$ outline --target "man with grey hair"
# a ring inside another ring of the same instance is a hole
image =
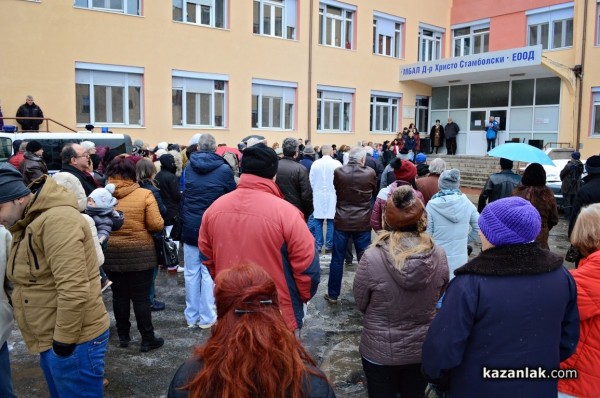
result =
[[[324,244],[326,252],[332,250],[333,244],[333,234],[334,228],[333,223],[336,207],[336,192],[333,184],[334,176],[334,171],[343,165],[337,160],[332,157],[333,147],[328,144],[321,145],[321,151],[323,156],[312,164],[309,176],[310,183],[312,190],[314,211],[309,220],[309,228],[315,238],[318,253],[320,252]],[[325,243],[323,236],[323,223],[327,219],[327,229]]]
[[[418,179],[416,181],[417,190],[423,194],[424,199],[424,203],[425,207],[434,194],[436,194],[439,190],[438,182],[440,175],[446,170],[446,164],[444,160],[440,158],[435,158],[429,165],[429,175]]]
[[[277,172],[275,181],[284,195],[285,200],[292,204],[302,212],[306,222],[313,211],[313,206],[312,189],[309,180],[308,170],[302,165],[296,161],[299,146],[298,141],[294,138],[288,137],[282,142],[283,158],[279,160]]]
[[[371,242],[371,230],[370,226],[371,206],[371,200],[378,194],[375,171],[365,165],[366,157],[366,150],[359,146],[352,148],[349,152],[349,161],[347,165],[337,168],[334,172],[334,185],[337,198],[334,225],[333,247],[328,286],[328,291],[325,295],[325,300],[332,304],[336,304],[340,295],[345,253],[348,241],[352,237],[357,253],[358,261]]]
[[[39,131],[39,126],[42,122],[41,118],[44,117],[43,113],[40,107],[35,103],[33,98],[31,95],[27,95],[26,102],[19,107],[16,114],[17,121],[21,126],[22,131]],[[29,119],[31,118],[39,118],[41,119]]]
[[[204,329],[209,328],[216,322],[216,314],[214,308],[213,281],[208,270],[202,263],[203,256],[198,247],[198,240],[203,214],[214,201],[223,195],[234,190],[236,186],[232,170],[222,157],[215,153],[217,146],[215,138],[210,134],[201,134],[197,139],[198,148],[196,152],[192,152],[185,170],[185,179],[181,209],[182,229],[181,240],[183,244],[185,265],[184,270],[186,305],[184,313],[188,326],[192,328],[197,326]]]

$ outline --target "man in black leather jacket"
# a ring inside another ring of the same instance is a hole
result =
[[[275,182],[281,190],[284,196],[285,200],[297,207],[303,214],[306,221],[312,213],[313,207],[312,190],[307,169],[299,163],[295,159],[299,151],[299,144],[297,140],[293,138],[286,138],[282,144],[283,153],[284,157],[279,160],[277,173]]]
[[[521,181],[521,177],[512,171],[513,165],[513,161],[503,158],[500,159],[500,164],[502,171],[491,175],[488,179],[479,197],[478,208],[479,213],[481,213],[487,204],[499,199],[512,196],[512,191],[518,186]]]

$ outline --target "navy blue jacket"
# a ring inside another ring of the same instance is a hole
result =
[[[181,239],[184,243],[198,247],[198,238],[202,217],[207,208],[217,199],[221,196],[234,190],[236,186],[232,170],[222,157],[213,152],[193,152],[185,169],[185,186],[182,201],[182,220],[183,222]]]
[[[164,220],[167,215],[167,208],[162,200],[161,195],[159,190],[150,180],[146,179],[141,181],[137,181],[140,187],[151,191],[157,203],[159,210],[161,216]]]
[[[541,248],[535,243],[511,245],[490,248],[454,272],[456,276],[449,285],[441,309],[430,326],[423,348],[423,371],[428,380],[449,391],[451,397],[470,398],[484,398],[557,397],[557,379],[532,380],[528,379],[497,379],[483,378],[484,366],[490,369],[537,369],[541,367],[549,372],[554,369],[559,369],[559,364],[574,353],[579,337],[579,321],[576,285],[571,275],[563,266],[562,257]]]

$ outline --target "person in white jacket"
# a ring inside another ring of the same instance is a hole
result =
[[[334,170],[343,165],[339,161],[331,158],[332,150],[331,145],[326,144],[321,146],[322,157],[313,163],[309,174],[309,178],[313,194],[313,199],[314,213],[309,217],[308,224],[309,228],[315,238],[317,251],[320,252],[324,243],[326,251],[331,251],[333,243],[333,220],[336,210],[336,192],[333,184]],[[323,223],[327,219],[327,228],[325,243],[323,238]]]
[[[426,208],[428,220],[427,231],[431,236],[435,243],[443,247],[446,252],[450,273],[450,279],[454,278],[454,270],[467,263],[468,259],[467,244],[473,241],[478,241],[479,228],[478,224],[479,214],[474,204],[460,190],[460,171],[456,169],[443,171],[438,181],[439,190],[427,204]]]
[[[7,291],[8,282],[5,276],[8,255],[12,238],[10,232],[2,225],[0,225],[0,280],[2,284],[0,291],[0,396],[11,398],[16,397],[13,391],[8,347],[7,340],[10,335],[13,328],[14,321],[12,308],[9,302]]]

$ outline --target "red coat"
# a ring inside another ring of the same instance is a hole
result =
[[[575,354],[560,364],[561,369],[578,369],[578,379],[560,379],[558,385],[558,391],[581,398],[600,398],[600,250],[598,250],[580,261],[579,268],[571,271],[577,286],[577,300],[580,319],[580,339]]]
[[[13,156],[9,158],[8,162],[14,166],[16,168],[18,168],[21,162],[23,161],[24,157],[24,152],[18,152]]]
[[[290,331],[302,327],[303,306],[316,292],[320,277],[320,266],[314,239],[305,222],[302,213],[291,204],[285,201],[277,185],[272,180],[249,174],[242,174],[236,190],[220,197],[206,211],[202,219],[199,237],[199,247],[203,260],[213,278],[221,271],[242,263],[254,263],[264,268],[273,279],[277,287],[281,311]]]

